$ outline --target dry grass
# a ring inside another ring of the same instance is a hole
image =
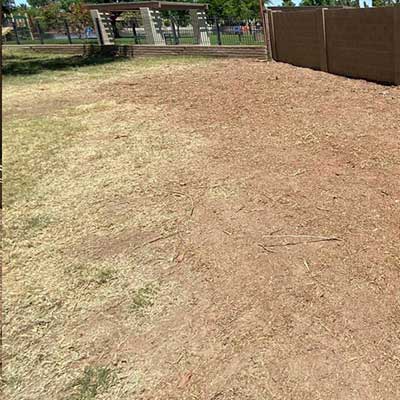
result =
[[[400,381],[398,376],[400,255],[398,250],[399,224],[399,89],[346,79],[284,65],[241,61],[218,61],[191,59],[126,61],[6,79],[4,95],[5,196],[4,229],[4,328],[4,394],[9,400],[58,399],[79,400],[104,399],[295,399],[399,398]],[[285,235],[339,236],[343,241],[285,246]]]
[[[120,106],[113,100],[108,100],[93,87],[105,81],[114,82],[118,71],[118,79],[157,73],[165,64],[159,60],[142,60],[138,62],[85,68],[72,74],[63,72],[41,74],[33,78],[11,79],[5,82],[4,103],[5,107],[4,144],[6,149],[4,235],[4,351],[5,357],[4,392],[10,399],[61,398],[79,379],[85,381],[87,368],[100,368],[113,374],[113,385],[99,385],[95,398],[126,398],[136,392],[140,376],[132,364],[115,359],[107,344],[118,347],[125,331],[146,329],[146,322],[163,311],[165,304],[179,299],[170,299],[173,284],[160,285],[152,277],[150,266],[171,264],[160,256],[154,261],[154,252],[148,248],[144,254],[128,254],[129,248],[134,248],[148,236],[162,234],[173,229],[173,214],[163,213],[164,204],[155,204],[148,199],[158,194],[157,172],[160,165],[177,156],[176,138],[168,132],[161,133],[157,122],[147,120],[147,111],[138,105]],[[102,318],[103,313],[117,308],[120,316],[117,324],[108,325]],[[95,397],[91,388],[71,392],[71,399],[90,399]],[[178,69],[190,68],[190,64],[197,63],[201,67],[203,60],[171,61]],[[123,243],[124,251],[106,249],[113,242],[118,246],[120,234],[126,235]],[[126,207],[136,207],[135,215],[126,219]],[[116,211],[110,216],[110,204],[117,205]],[[127,134],[130,140],[115,138]],[[65,107],[57,106],[64,99]]]

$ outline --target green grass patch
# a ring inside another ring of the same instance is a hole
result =
[[[98,394],[107,390],[115,383],[116,379],[116,374],[110,368],[102,367],[86,367],[83,372],[82,376],[73,381],[71,385],[73,389],[73,393],[66,399],[71,400],[91,400],[95,399]]]
[[[153,284],[146,284],[146,285],[136,290],[133,294],[131,303],[129,309],[133,312],[140,313],[144,311],[144,309],[150,307],[154,305],[154,298],[158,291],[158,287]]]
[[[35,215],[24,220],[23,223],[23,228],[25,232],[26,235],[30,235],[39,233],[41,231],[47,227],[51,223],[51,219],[49,216],[45,215]]]
[[[89,56],[53,54],[47,53],[38,53],[16,49],[12,51],[7,50],[3,52],[2,67],[3,76],[28,75],[33,75],[47,71],[74,70],[80,67],[91,66],[96,66],[121,61],[121,58],[110,56],[97,55]]]
[[[2,63],[3,77],[3,82],[5,86],[14,86],[25,85],[38,82],[40,80],[44,79],[48,82],[56,80],[60,77],[77,80],[81,79],[83,74],[88,79],[95,79],[99,78],[104,79],[106,75],[115,76],[117,68],[120,74],[128,70],[133,72],[166,64],[171,65],[171,64],[207,62],[207,57],[189,56],[178,57],[174,56],[167,57],[163,56],[133,59],[124,57],[119,57],[96,55],[90,56],[68,55],[63,55],[47,53],[37,53],[33,51],[25,49],[7,49],[2,51],[3,57]]]
[[[96,272],[94,279],[97,284],[100,285],[107,283],[114,278],[115,274],[115,273],[114,269],[110,268],[104,268],[106,269],[101,269],[97,271]]]
[[[64,269],[65,279],[77,288],[82,287],[94,289],[109,283],[114,279],[118,279],[118,271],[114,264],[106,262],[88,262],[83,261],[79,262],[74,262],[64,266],[63,271]]]

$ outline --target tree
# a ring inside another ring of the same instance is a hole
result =
[[[61,11],[61,4],[58,2],[53,2],[41,7],[40,19],[42,24],[42,29],[46,29],[44,30],[55,28],[59,26],[60,22],[62,22]]]
[[[355,7],[359,7],[359,0],[302,0],[300,4],[302,6],[344,6]]]
[[[51,3],[51,0],[28,0],[28,3],[30,7],[37,8],[41,7],[46,6],[50,3]]]
[[[372,6],[375,7],[383,7],[393,5],[395,4],[399,4],[399,0],[372,0]]]
[[[71,29],[81,34],[86,26],[91,25],[91,18],[89,12],[83,8],[83,4],[82,0],[61,0],[57,1],[50,1],[46,4],[39,7],[28,7],[27,12],[31,20],[35,20],[40,21],[40,25],[43,30],[58,28],[63,27],[64,22],[67,21]],[[28,0],[31,1],[39,1],[37,0]]]
[[[211,16],[221,17],[226,16],[226,4],[230,1],[222,0],[211,0],[207,3],[209,3],[209,7],[208,14]],[[208,1],[201,1],[202,2],[204,3]]]
[[[14,0],[2,0],[1,5],[2,13],[6,15],[7,15],[11,14],[16,7],[15,2]]]
[[[330,0],[302,0],[300,4],[302,6],[328,6],[332,5]]]
[[[83,8],[83,4],[81,0],[77,0],[69,5],[68,11],[66,15],[67,20],[72,29],[78,32],[80,38],[85,28],[92,23],[92,20],[90,14],[87,10]]]
[[[255,19],[260,17],[260,5],[259,0],[199,0],[198,3],[205,3],[209,4],[209,6],[207,14],[212,17],[216,16],[221,18],[222,17],[231,17],[245,20],[251,19]],[[264,3],[267,4],[271,4],[271,0],[265,0]],[[183,0],[189,2],[194,2],[191,0]],[[181,0],[172,0],[175,1],[183,1]]]
[[[282,2],[282,6],[285,7],[294,7],[295,5],[295,3],[291,0],[283,0]]]
[[[242,19],[246,20],[253,19],[258,17],[260,13],[259,2],[258,0],[230,0],[225,3],[227,3],[226,10],[229,14],[229,16],[234,17],[238,19]]]

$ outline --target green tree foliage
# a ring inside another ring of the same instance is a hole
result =
[[[95,4],[108,3],[113,3],[118,1],[116,0],[85,0],[84,3],[91,3]],[[134,0],[129,0],[130,1],[136,1]],[[128,0],[125,0],[123,1],[127,1],[128,3]],[[121,0],[119,0],[121,1],[123,0]]]
[[[282,0],[282,6],[285,7],[294,7],[295,5],[295,3],[291,0]]]
[[[235,17],[235,18],[248,20],[249,19],[253,19],[259,16],[260,11],[259,2],[258,0],[229,0],[227,4],[226,10],[230,17]]]
[[[344,6],[355,7],[359,7],[359,0],[302,0],[300,4],[302,6]]]
[[[16,7],[15,2],[14,0],[2,0],[1,3],[1,9],[3,14],[7,15],[13,12],[13,9],[14,11]]]
[[[209,6],[207,13],[210,17],[230,18],[234,18],[243,20],[258,19],[260,15],[259,0],[198,0],[197,3],[207,3]],[[189,14],[185,11],[173,11],[171,12],[163,12],[162,14],[164,19],[171,19],[171,15],[178,24],[180,26],[187,26],[190,22]],[[186,2],[193,3],[193,0],[170,0],[168,1],[181,2]],[[271,0],[266,0],[265,3],[270,4]],[[100,0],[89,0],[95,2],[102,1]]]
[[[29,0],[30,2],[41,1],[45,4],[38,6],[31,6],[26,10],[31,20],[38,20],[42,29],[45,30],[62,27],[65,21],[67,21],[71,31],[75,31],[81,33],[85,27],[91,24],[91,18],[89,12],[83,8],[83,0],[54,0],[45,2],[44,0]]]
[[[382,7],[394,5],[396,4],[400,4],[400,0],[372,0],[372,6],[375,7]]]
[[[208,1],[210,2],[204,0],[199,2],[208,3],[209,5],[209,9],[208,14],[212,16],[216,16],[221,17],[226,15],[226,3],[230,1],[220,0],[214,0]]]
[[[211,16],[226,17],[231,17],[245,20],[250,19],[259,18],[260,11],[259,6],[260,5],[259,0],[198,0],[197,3],[205,3],[209,4],[209,9],[207,13]],[[183,18],[187,13],[179,11],[174,13],[174,15],[180,15],[179,18]],[[186,2],[193,3],[193,0],[168,0],[173,1]],[[264,2],[269,5],[272,1],[268,0]],[[100,0],[90,0],[96,2]]]
[[[331,1],[329,0],[302,0],[300,4],[302,6],[326,6],[330,5]]]
[[[81,0],[78,0],[69,5],[66,15],[67,20],[71,28],[81,34],[87,26],[91,25],[92,21],[90,14],[86,9],[83,9],[83,4]]]
[[[56,27],[59,26],[62,21],[61,10],[61,3],[57,2],[53,2],[46,5],[41,8],[41,13],[40,17],[42,24],[44,24],[45,29],[51,29]]]
[[[28,0],[28,2],[29,6],[33,8],[37,8],[42,7],[47,5],[52,2],[49,0]]]
[[[179,26],[183,27],[188,25],[190,22],[190,17],[187,11],[181,10],[176,10],[172,11],[163,11],[161,14],[164,20],[164,23],[168,25],[165,26],[170,26],[172,20]],[[169,0],[167,1],[178,2],[192,2],[194,1],[184,0]]]
[[[120,16],[123,21],[130,24],[137,21],[140,17],[138,12],[136,11],[125,11],[127,12],[123,12]]]
[[[209,3],[209,15],[215,15],[225,17],[232,17],[245,20],[256,19],[260,17],[260,4],[259,0],[212,0],[208,1],[203,1]],[[271,4],[271,0],[266,0],[263,4]]]

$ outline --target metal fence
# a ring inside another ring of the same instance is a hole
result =
[[[89,25],[79,30],[75,29],[66,20],[62,20],[52,26],[48,26],[40,20],[32,20],[26,17],[20,18],[8,19],[3,20],[3,25],[11,28],[9,33],[1,38],[4,44],[64,44],[97,43],[97,38],[93,27]],[[263,45],[264,41],[263,27],[260,20],[240,20],[232,18],[226,18],[208,17],[208,33],[211,45]],[[140,13],[136,13],[132,18],[118,18],[112,21],[113,31],[116,44],[147,44],[146,37]],[[196,44],[193,29],[189,22],[181,23],[179,19],[169,15],[167,19],[163,17],[162,32],[166,45],[181,45]]]
[[[258,21],[245,21],[230,19],[219,19],[215,17],[210,17],[208,20],[208,32],[211,45],[262,45],[264,40],[262,24]],[[168,44],[196,44],[196,43],[192,26],[180,26],[176,23],[171,23],[171,26],[167,27],[163,27],[163,34],[167,45]]]
[[[39,20],[18,17],[20,18],[10,18],[3,20],[3,27],[8,27],[12,29],[6,35],[2,36],[2,44],[68,44],[93,43],[97,43],[97,38],[92,27],[88,26],[81,29],[78,29],[69,24],[67,20],[61,20],[49,26]]]
[[[146,37],[142,17],[139,12],[130,12],[126,18],[121,17],[116,19],[117,20],[112,20],[114,38],[117,44],[146,44]]]
[[[215,17],[208,17],[208,31],[211,45],[263,45],[264,41],[264,35],[262,23],[256,20],[250,21],[246,21],[229,18],[224,19]],[[196,44],[193,28],[190,24],[180,25],[178,19],[169,17],[165,19],[162,28],[162,34],[167,45],[181,45]],[[134,20],[128,21],[117,20],[115,26],[114,34],[116,43],[121,44],[146,44],[146,38],[140,15]]]

